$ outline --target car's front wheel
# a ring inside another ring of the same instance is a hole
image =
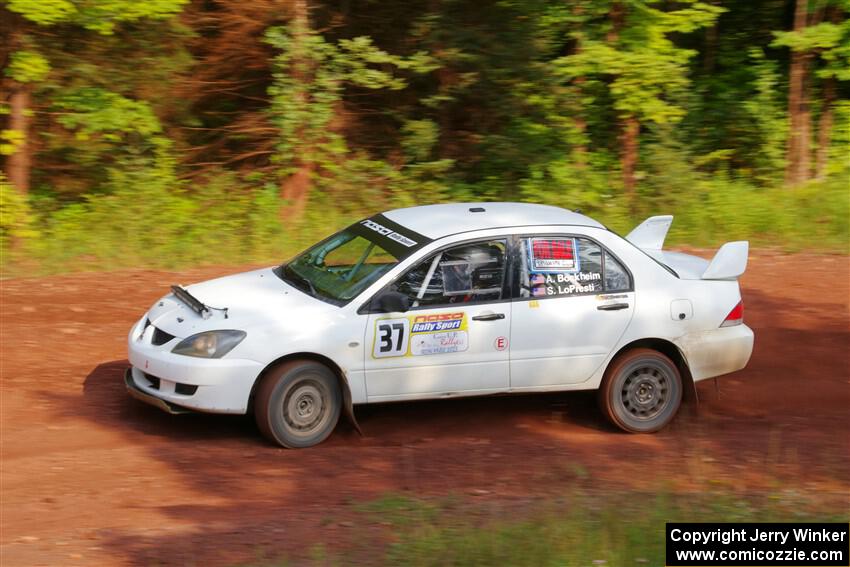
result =
[[[683,387],[680,373],[676,365],[666,356],[652,349],[638,348],[624,353],[614,360],[605,373],[599,392],[599,400],[602,411],[613,424],[628,432],[642,433],[658,431],[670,422],[676,414],[681,403]]]
[[[338,421],[341,409],[342,399],[337,379],[331,370],[318,362],[301,360],[287,362],[270,369],[262,379],[256,391],[254,410],[256,422],[263,435],[272,442],[288,448],[305,448],[321,443],[332,433]]]

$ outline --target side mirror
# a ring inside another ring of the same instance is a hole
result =
[[[408,296],[399,292],[393,291],[386,291],[377,296],[373,301],[373,308],[381,312],[389,313],[400,312],[407,312],[410,308],[410,302]]]

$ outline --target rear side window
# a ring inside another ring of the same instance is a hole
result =
[[[603,268],[605,291],[609,292],[626,291],[631,289],[631,281],[628,273],[620,262],[615,258],[606,250],[604,253],[604,264]]]
[[[531,237],[522,240],[519,264],[519,298],[532,298],[558,297],[631,290],[631,281],[628,273],[620,262],[593,240],[581,237],[553,236]]]

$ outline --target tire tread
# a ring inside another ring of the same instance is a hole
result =
[[[631,433],[653,433],[665,427],[669,421],[647,430],[635,430],[624,423],[616,414],[611,403],[612,388],[616,378],[622,369],[634,359],[643,356],[651,356],[661,358],[673,368],[679,380],[681,389],[681,376],[675,363],[664,354],[654,349],[640,347],[629,350],[618,355],[611,363],[606,370],[600,387],[598,391],[598,404],[604,416],[614,425],[624,431]]]
[[[301,365],[315,365],[324,369],[329,370],[324,364],[308,359],[291,359],[268,368],[261,378],[255,394],[254,413],[255,422],[262,435],[271,442],[287,448],[293,449],[298,447],[278,437],[272,424],[272,416],[269,411],[270,402],[276,388],[282,378],[295,368]]]

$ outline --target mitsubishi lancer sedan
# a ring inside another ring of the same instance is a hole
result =
[[[131,396],[172,413],[191,411],[253,415],[262,434],[274,443],[294,449],[320,443],[332,433],[342,413],[354,421],[355,407],[361,404],[463,396],[596,389],[604,417],[626,432],[656,432],[674,419],[684,394],[698,381],[740,370],[749,362],[754,334],[743,322],[743,305],[737,280],[747,266],[748,242],[726,242],[711,261],[662,249],[672,216],[650,217],[624,238],[587,216],[557,207],[514,203],[438,204],[393,210],[357,222],[280,265],[171,289],[132,327],[128,340],[130,366],[124,380]]]

